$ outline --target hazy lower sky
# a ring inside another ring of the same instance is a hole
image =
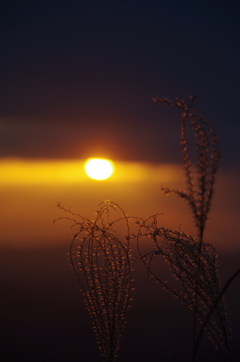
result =
[[[235,1],[222,2],[216,1],[163,1],[71,0],[9,1],[1,5],[0,109],[0,157],[53,158],[68,158],[81,159],[91,156],[102,156],[120,160],[157,162],[162,163],[179,162],[181,158],[178,143],[180,113],[152,102],[152,97],[156,96],[173,98],[177,96],[186,99],[188,95],[202,94],[195,106],[205,119],[211,122],[220,135],[222,143],[222,165],[237,165],[239,160],[240,144],[238,140],[240,124],[239,120],[240,108],[239,98],[240,28],[240,4]]]

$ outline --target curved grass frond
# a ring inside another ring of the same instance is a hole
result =
[[[141,258],[145,265],[151,278],[161,283],[164,289],[171,292],[173,295],[181,300],[185,306],[194,311],[200,323],[204,323],[208,331],[208,336],[219,350],[225,355],[227,360],[231,361],[232,349],[230,329],[223,297],[219,298],[221,293],[215,249],[212,245],[203,242],[200,257],[199,259],[199,246],[194,237],[184,233],[159,227],[157,217],[154,216],[149,218],[139,226],[137,237],[137,242],[138,248]],[[156,258],[163,258],[169,265],[173,276],[180,284],[180,289],[172,287],[169,282],[166,282],[161,279],[159,263],[155,263]],[[143,253],[141,239],[151,236],[152,246],[152,251],[147,253]],[[214,305],[214,311],[209,318],[208,316]],[[196,291],[196,283],[198,287]],[[196,299],[196,292],[198,294]]]
[[[115,360],[116,355],[125,321],[125,317],[130,301],[132,263],[130,251],[130,237],[128,219],[123,210],[117,204],[107,201],[99,205],[100,207],[96,214],[96,218],[92,221],[59,206],[64,211],[70,213],[70,217],[64,218],[73,222],[73,227],[77,229],[72,239],[70,250],[70,259],[72,267],[80,284],[80,288],[83,294],[86,306],[89,313],[93,320],[93,327],[100,347],[101,353],[105,362],[111,362]],[[124,222],[126,230],[126,236],[124,241],[120,240],[113,229],[114,225],[120,221]],[[109,219],[110,211],[117,211],[121,213],[120,217],[111,221]]]

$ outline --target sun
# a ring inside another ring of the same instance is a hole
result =
[[[95,158],[91,158],[86,161],[84,168],[87,175],[91,178],[97,180],[104,180],[108,178],[113,174],[114,170],[114,166],[112,161],[105,159]]]

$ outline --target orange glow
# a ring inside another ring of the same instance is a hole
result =
[[[163,214],[160,218],[161,226],[177,230],[185,231],[194,235],[196,232],[191,213],[185,204],[173,194],[166,198],[161,192],[161,186],[167,186],[173,189],[186,189],[184,171],[181,165],[128,162],[115,162],[115,173],[104,182],[97,182],[89,178],[84,171],[85,160],[76,160],[43,161],[35,160],[29,161],[21,159],[0,159],[0,182],[1,204],[0,214],[1,222],[1,236],[0,245],[33,245],[38,245],[58,243],[67,243],[69,239],[69,222],[60,222],[54,225],[52,221],[58,217],[66,216],[56,206],[60,201],[66,208],[70,207],[75,212],[90,219],[94,218],[94,214],[100,202],[109,199],[119,204],[127,214],[144,218],[157,213]],[[213,206],[207,226],[206,239],[215,246],[239,248],[239,225],[238,220],[240,216],[239,205],[239,183],[240,175],[237,171],[219,172],[217,179],[215,196],[213,200]]]
[[[91,182],[91,181],[84,171],[85,160],[49,160],[51,161],[37,160],[11,159],[2,159],[0,162],[0,184],[48,184],[77,183],[85,181]],[[148,163],[126,162],[115,162],[114,172],[111,177],[106,181],[111,182],[137,182],[146,181],[151,183],[156,181],[162,184],[168,183],[178,179],[178,181],[184,178],[181,166],[173,165],[161,165]]]
[[[49,161],[35,160],[13,159],[0,160],[0,171],[1,169],[0,183],[15,184],[35,184],[63,182],[77,182],[81,181],[86,178],[82,168],[82,162],[78,161]]]

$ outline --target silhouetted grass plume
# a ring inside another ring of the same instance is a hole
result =
[[[173,193],[188,203],[197,229],[197,237],[182,232],[168,229],[159,224],[158,214],[151,216],[145,220],[140,217],[128,217],[118,204],[108,201],[100,204],[94,221],[92,221],[58,205],[61,210],[69,214],[65,219],[70,220],[75,231],[70,248],[70,262],[80,284],[87,308],[93,320],[93,325],[104,361],[111,362],[115,359],[130,300],[132,263],[140,259],[144,264],[150,279],[159,282],[165,290],[170,292],[187,307],[192,310],[194,315],[193,332],[193,347],[192,362],[196,361],[198,349],[204,329],[207,329],[209,338],[222,353],[226,361],[233,361],[231,330],[228,319],[224,297],[225,291],[240,272],[240,268],[229,280],[223,289],[221,287],[218,270],[216,250],[212,245],[204,240],[204,233],[211,205],[220,155],[218,135],[210,124],[201,117],[193,106],[196,97],[190,97],[190,104],[177,98],[173,101],[156,97],[153,101],[172,107],[177,107],[181,112],[181,142],[187,190],[172,190],[167,187],[162,187],[163,193],[167,195]],[[173,277],[178,283],[178,288],[163,279],[160,260],[166,261],[172,272]],[[116,227],[120,222],[124,230],[125,236],[119,237],[116,231]],[[131,253],[132,243],[136,243],[138,252],[133,258]],[[117,212],[121,214],[114,219],[110,219],[110,214]],[[130,231],[130,218],[136,227]],[[197,320],[202,326],[199,331],[197,327]]]
[[[225,355],[227,360],[231,360],[232,348],[230,328],[226,311],[226,307],[223,299],[218,300],[221,291],[218,273],[218,268],[216,260],[216,252],[212,245],[202,242],[201,254],[199,259],[199,242],[192,236],[182,232],[166,229],[160,226],[156,216],[152,216],[145,221],[140,223],[139,229],[137,235],[137,240],[140,256],[146,267],[150,277],[160,283],[166,291],[170,291],[174,297],[179,298],[182,303],[191,310],[193,310],[200,323],[205,323],[213,305],[217,302],[216,308],[206,324],[209,338],[221,352]],[[168,264],[173,274],[173,276],[180,284],[180,288],[173,287],[169,282],[162,280],[162,272],[160,263],[156,263],[157,258],[163,258]],[[153,251],[148,253],[141,251],[141,244],[146,242],[146,237],[151,238]],[[198,300],[196,300],[196,283],[198,286],[197,290],[198,296]]]
[[[131,278],[132,267],[131,262],[130,239],[128,219],[123,210],[116,204],[109,201],[100,204],[100,209],[96,212],[96,218],[92,221],[72,212],[70,209],[66,209],[59,204],[58,207],[71,215],[64,218],[72,222],[72,228],[77,229],[73,236],[70,248],[70,261],[80,285],[80,290],[82,291],[87,309],[93,321],[93,328],[95,332],[104,361],[111,362],[115,359],[125,321],[126,312],[129,306],[132,277]],[[113,228],[117,223],[124,221],[126,232],[126,236],[124,240],[120,240]],[[121,215],[116,219],[110,222],[109,217],[110,210],[120,211]]]

